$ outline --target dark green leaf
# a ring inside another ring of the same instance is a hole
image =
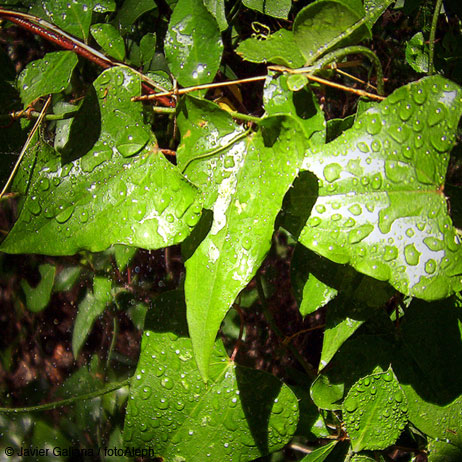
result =
[[[144,66],[150,63],[154,56],[156,51],[156,46],[157,38],[155,34],[151,33],[146,33],[140,41],[140,45],[141,61]]]
[[[53,93],[59,93],[67,87],[70,81],[73,70],[76,65],[78,60],[76,55],[69,51],[61,51],[57,52],[50,52],[42,59],[34,61],[26,66],[26,67],[21,73],[18,79],[18,87],[24,106],[28,106],[33,101],[39,97]]]
[[[125,421],[124,434],[125,445],[153,449],[156,454],[168,461],[179,460],[229,461],[251,460],[282,448],[291,438],[295,431],[298,419],[298,406],[296,397],[289,388],[267,373],[248,369],[230,362],[220,341],[215,345],[208,385],[204,383],[193,358],[191,340],[186,337],[185,307],[181,292],[173,292],[157,298],[151,312],[153,316],[146,324],[142,342],[140,359],[130,387],[130,397]]]
[[[291,0],[242,0],[242,3],[247,7],[257,11],[263,14],[274,17],[283,19],[287,19],[292,4]]]
[[[91,26],[91,33],[97,42],[101,47],[106,54],[115,58],[120,61],[123,61],[125,57],[125,47],[123,39],[116,28],[110,24],[99,23]]]
[[[219,27],[220,31],[225,31],[228,27],[228,23],[226,18],[225,5],[225,0],[202,0],[207,9],[212,15],[216,20]]]
[[[62,269],[56,276],[53,289],[54,292],[67,291],[71,290],[74,285],[78,279],[80,275],[82,268],[79,266],[70,266]]]
[[[33,312],[38,312],[43,310],[49,303],[54,282],[56,267],[50,264],[44,264],[39,266],[39,270],[41,277],[39,284],[34,288],[31,287],[26,280],[21,280],[21,286],[26,296],[26,304],[28,309]]]
[[[221,60],[223,45],[219,29],[216,20],[209,12],[201,0],[179,0],[171,16],[164,47],[166,59],[173,74],[180,84],[184,86],[190,86],[213,81]]]
[[[309,149],[303,168],[312,171],[319,179],[319,195],[307,224],[300,236],[300,242],[316,252],[338,263],[349,263],[356,269],[377,279],[389,282],[401,292],[429,300],[446,297],[462,287],[462,248],[448,213],[445,197],[441,192],[456,128],[462,111],[462,97],[459,87],[438,76],[423,79],[397,90],[377,107],[362,114],[352,128],[321,149]]]
[[[134,25],[137,19],[145,13],[156,8],[155,0],[125,0],[122,5],[122,8],[118,9],[116,17],[113,22],[113,25],[118,28],[121,32],[123,34],[127,33],[135,27]]]

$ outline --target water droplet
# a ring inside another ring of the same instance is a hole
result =
[[[330,183],[331,183],[339,178],[342,170],[342,168],[339,164],[335,163],[333,163],[326,166],[323,171],[325,179]]]
[[[369,134],[374,135],[378,134],[381,130],[381,121],[375,116],[373,116],[367,121],[366,126],[366,130],[367,130]]]
[[[428,274],[432,274],[435,272],[437,265],[435,260],[431,259],[429,259],[425,264],[425,270]]]
[[[360,205],[359,204],[355,204],[351,206],[350,206],[348,210],[353,214],[353,215],[358,216],[362,213],[362,209]]]
[[[64,223],[69,220],[72,215],[74,211],[75,207],[71,205],[66,208],[63,209],[55,218],[58,223]]]
[[[402,119],[400,120],[406,121],[410,118],[413,113],[413,107],[411,104],[407,103],[408,104],[402,104],[399,109],[399,117]]]
[[[387,246],[389,245],[385,246],[385,250],[384,252],[383,259],[386,261],[391,261],[397,258],[398,254],[398,250],[397,247],[393,246]]]
[[[345,401],[344,403],[345,409],[349,412],[354,412],[358,407],[358,402],[356,398],[352,396],[348,396]]]
[[[421,254],[419,253],[413,244],[410,244],[405,247],[404,252],[405,257],[406,261],[409,265],[415,266],[419,263],[419,259]]]
[[[28,203],[28,210],[34,215],[39,215],[42,209],[39,203],[38,198],[37,196],[32,196],[29,202]]]
[[[357,243],[364,239],[365,238],[373,231],[374,227],[373,225],[369,224],[364,224],[350,231],[348,235],[348,242],[351,244]]]

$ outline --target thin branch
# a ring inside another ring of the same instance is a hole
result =
[[[19,111],[14,111],[10,113],[6,114],[0,114],[0,120],[4,120],[11,119],[16,120],[22,118],[31,119],[35,119],[40,117],[41,112],[33,110],[34,109],[30,107],[26,109]],[[44,114],[43,120],[51,121],[68,119],[74,117],[79,111],[71,111],[66,113],[60,114]],[[171,109],[169,108],[162,108],[165,109]]]
[[[25,143],[18,158],[12,171],[4,187],[0,193],[0,199],[2,198],[9,186],[12,181],[17,170],[22,160],[31,141],[42,121],[44,117],[46,111],[51,101],[51,94],[47,100],[42,109],[39,116],[36,121],[32,129],[29,134]]]
[[[437,0],[436,2],[435,9],[433,15],[430,33],[429,42],[429,66],[428,75],[432,75],[435,71],[434,66],[434,48],[436,32],[437,24],[441,9],[442,5],[442,0]]]

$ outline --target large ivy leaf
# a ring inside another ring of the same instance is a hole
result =
[[[287,443],[295,432],[298,420],[298,407],[297,398],[289,388],[267,373],[248,369],[230,362],[220,341],[215,346],[208,384],[204,383],[194,361],[191,342],[187,335],[183,294],[179,290],[159,297],[155,302],[145,328],[137,370],[131,381],[130,394],[124,429],[125,445],[152,449],[156,456],[160,456],[167,462],[183,460],[207,460],[211,462],[232,461],[249,461],[279,449]]]
[[[449,155],[462,109],[462,94],[458,86],[438,76],[426,78],[397,90],[378,106],[365,112],[356,120],[352,129],[346,131],[338,138],[321,148],[308,151],[303,167],[319,177],[319,195],[310,217],[300,236],[300,242],[316,252],[338,263],[349,263],[357,270],[380,280],[388,281],[401,292],[429,300],[445,297],[462,288],[462,246],[450,219],[444,194],[442,193]]]
[[[41,169],[29,191],[22,211],[15,225],[1,246],[1,250],[10,253],[44,253],[50,255],[72,254],[82,249],[101,251],[113,244],[124,244],[152,249],[168,246],[182,241],[200,218],[201,206],[198,201],[198,192],[154,147],[155,140],[149,128],[143,121],[140,104],[131,102],[131,97],[140,94],[140,81],[138,76],[124,68],[113,68],[106,71],[95,81],[94,90],[87,101],[95,102],[85,109],[87,99],[83,104],[82,125],[78,118],[71,129],[71,146],[86,154],[82,157],[61,165],[57,157]],[[86,124],[95,133],[89,133],[84,128]],[[68,155],[72,157],[75,153],[71,148]]]
[[[373,374],[362,378],[353,385],[343,403],[343,417],[346,428],[351,440],[352,447],[355,452],[365,449],[377,450],[385,448],[395,443],[407,423],[407,400],[391,368],[385,372]]]
[[[33,101],[39,97],[53,93],[59,93],[67,87],[70,81],[74,69],[78,61],[77,56],[71,51],[48,52],[44,58],[34,61],[26,66],[19,76],[18,81],[18,87],[24,106],[28,106]]]
[[[164,47],[166,59],[173,74],[180,84],[184,86],[190,86],[213,81],[215,75],[219,67],[223,50],[223,45],[219,29],[215,18],[209,13],[202,0],[179,0],[175,7],[170,19]]]
[[[207,158],[194,160],[190,157],[186,166],[187,177],[201,188],[205,194],[213,196],[213,222],[209,233],[186,263],[187,273],[185,287],[188,310],[188,323],[197,361],[202,374],[206,378],[211,349],[220,324],[236,297],[254,275],[270,246],[275,218],[281,207],[283,197],[298,172],[298,166],[305,147],[304,133],[293,118],[275,117],[266,119],[259,132],[240,139],[234,143],[230,143],[236,136],[231,125],[226,126],[225,116],[210,120],[200,115],[201,105],[194,110],[191,105],[187,112],[190,123],[183,122],[182,137],[184,152],[191,152],[185,148],[195,146],[200,142],[192,142],[198,135],[193,135],[195,121],[202,126],[201,133],[207,132],[201,145],[214,142],[216,146],[224,146],[222,150]],[[223,134],[228,132],[228,145],[218,138],[220,134],[215,126],[220,126]],[[179,149],[179,164],[182,155]]]

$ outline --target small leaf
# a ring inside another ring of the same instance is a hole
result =
[[[103,13],[112,12],[116,10],[116,5],[115,0],[97,0],[94,2],[93,11],[96,13]]]
[[[311,64],[321,55],[336,48],[354,43],[370,35],[368,28],[364,25],[352,33],[348,33],[348,29],[364,17],[364,10],[359,2],[359,8],[340,0],[318,0],[301,10],[296,17],[293,30],[295,41],[305,59],[305,65]]]
[[[98,316],[102,314],[106,308],[107,304],[112,300],[111,287],[111,281],[107,278],[95,276],[93,282],[93,292],[88,291],[82,302],[80,303],[75,321],[72,342],[73,356],[77,358],[81,348],[90,332],[93,325]]]
[[[265,15],[283,19],[287,19],[289,11],[290,11],[292,4],[291,0],[243,0],[242,2],[245,6],[249,8],[257,11]]]
[[[429,63],[429,54],[428,45],[425,45],[423,36],[422,32],[419,32],[414,35],[406,45],[406,49],[405,53],[408,64],[417,72],[424,73],[428,73]]]
[[[117,266],[119,271],[123,271],[133,258],[138,248],[122,245],[114,245],[113,248]]]
[[[140,45],[141,61],[144,66],[150,63],[154,56],[156,51],[156,47],[157,39],[156,34],[150,33],[146,33],[140,41]]]
[[[462,246],[449,216],[446,200],[441,192],[457,125],[462,111],[462,93],[458,86],[438,76],[432,76],[400,88],[375,108],[369,109],[356,120],[352,128],[321,149],[308,150],[303,167],[315,174],[319,180],[318,197],[307,224],[301,233],[299,241],[316,252],[338,263],[349,263],[358,271],[380,280],[389,282],[402,293],[430,300],[447,297],[462,287]]]
[[[105,53],[111,56],[120,61],[123,61],[125,57],[125,45],[123,39],[120,35],[117,29],[113,26],[109,24],[100,23],[98,24],[93,24],[90,29],[92,34],[96,41],[101,47]]]
[[[39,266],[39,270],[41,277],[39,284],[34,288],[31,287],[26,280],[21,280],[21,285],[26,297],[26,304],[28,309],[33,312],[40,312],[47,306],[50,300],[56,271],[56,266],[49,264],[44,264]]]
[[[169,24],[164,46],[166,59],[173,74],[181,85],[188,86],[211,82],[214,78],[220,64],[223,48],[223,44],[217,22],[204,5],[202,0],[179,0],[170,18]]]
[[[396,378],[391,367],[386,372],[365,376],[353,385],[343,403],[342,411],[344,423],[351,440],[352,447],[355,452],[365,449],[374,450],[384,449],[395,443],[397,439],[406,426],[407,420],[407,399]]]
[[[272,63],[286,66],[292,68],[303,67],[305,60],[296,43],[292,32],[284,29],[280,29],[274,33],[269,35],[264,39],[253,37],[240,42],[235,52],[245,60],[257,63]]]
[[[326,459],[332,451],[337,443],[337,441],[333,441],[319,448],[314,450],[309,454],[304,457],[300,462],[322,462],[326,460]]]
[[[282,448],[292,437],[296,429],[298,418],[298,405],[296,397],[289,388],[274,377],[261,371],[251,370],[230,362],[220,341],[214,349],[209,382],[205,385],[194,361],[191,341],[186,335],[186,324],[183,294],[177,291],[163,295],[155,300],[151,319],[147,320],[142,341],[140,358],[130,386],[130,398],[128,403],[124,429],[124,442],[126,446],[152,449],[156,455],[166,460],[234,461],[251,460]]]
[[[138,18],[147,12],[152,10],[156,8],[155,0],[125,0],[120,8],[117,9],[117,13],[116,17],[113,22],[113,25],[120,30],[123,35],[134,29],[134,24]]]
[[[71,290],[74,285],[77,281],[79,277],[83,267],[77,266],[70,266],[62,269],[56,276],[53,289],[54,292],[67,291]]]
[[[58,93],[64,90],[68,86],[74,69],[78,61],[77,56],[70,51],[60,51],[58,52],[50,52],[42,59],[34,61],[26,66],[26,67],[21,73],[18,79],[18,87],[24,106],[28,106],[33,101],[39,97],[53,93]]]

